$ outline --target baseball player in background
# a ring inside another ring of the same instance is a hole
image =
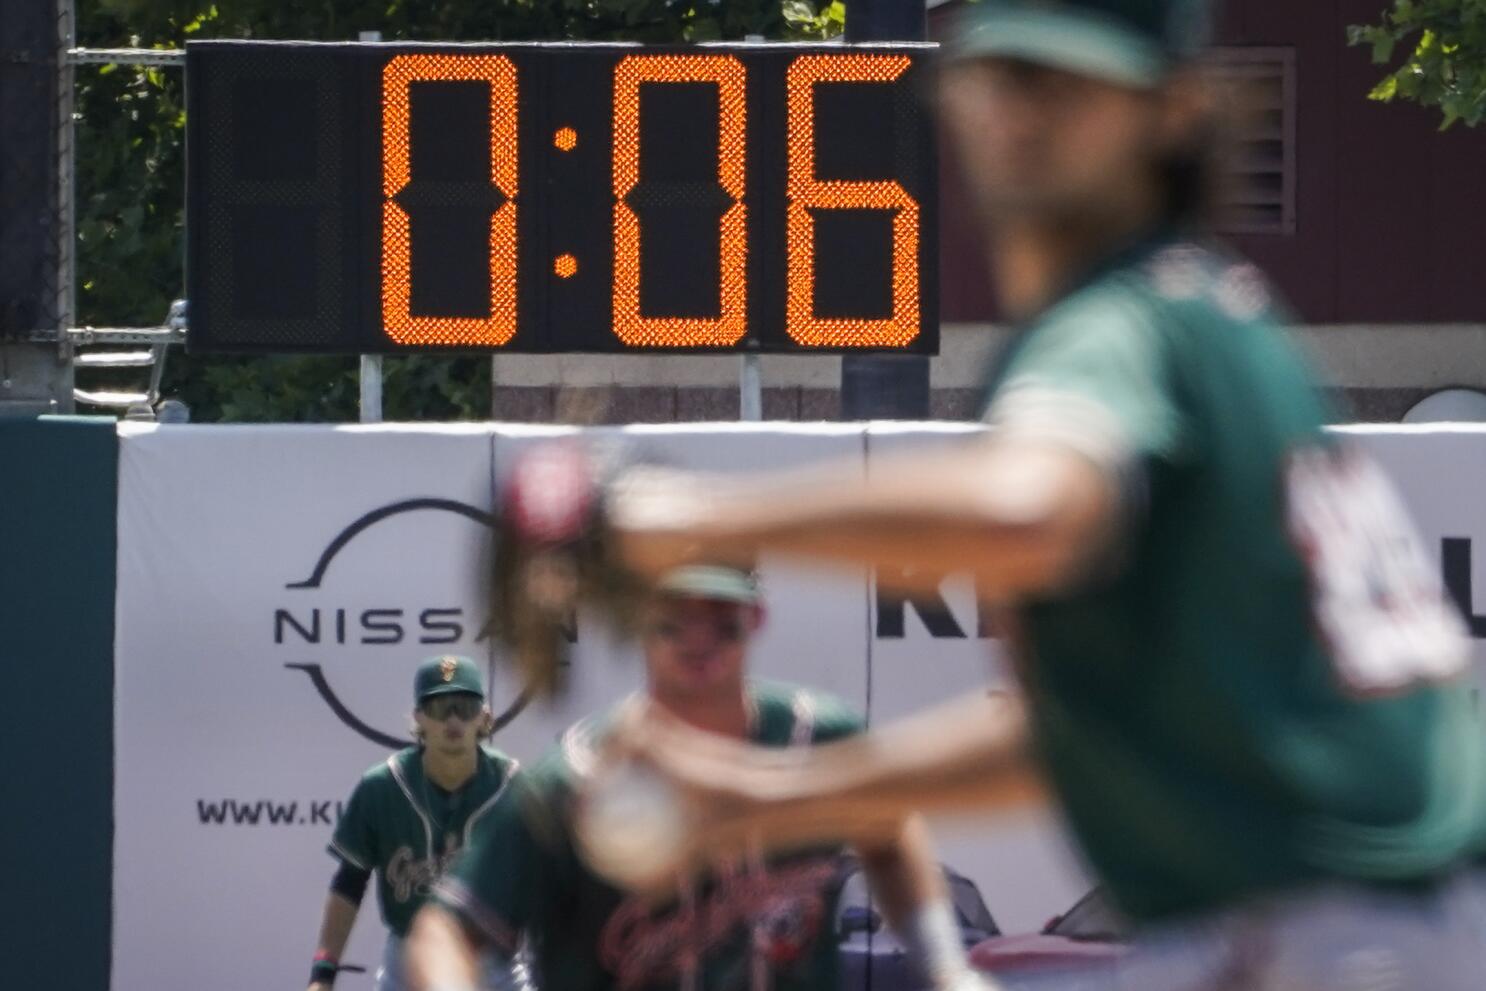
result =
[[[878,580],[909,592],[934,589],[946,572],[973,572],[1019,669],[1026,707],[976,698],[780,762],[756,748],[701,739],[682,724],[654,719],[632,724],[623,743],[633,765],[671,777],[668,871],[681,873],[746,841],[781,846],[847,835],[916,810],[1024,802],[1035,794],[1034,766],[1056,794],[1084,852],[1119,907],[1140,923],[1139,948],[1119,965],[1121,988],[1475,991],[1486,973],[1486,884],[1474,864],[1486,838],[1486,750],[1466,680],[1470,646],[1395,492],[1365,455],[1323,428],[1333,413],[1286,333],[1260,273],[1208,239],[1204,211],[1212,186],[1215,110],[1197,63],[1212,13],[1207,0],[981,0],[947,48],[939,105],[993,246],[992,278],[1004,313],[1020,330],[988,378],[985,433],[960,446],[841,466],[751,479],[634,468],[607,485],[585,527],[603,527],[601,567],[653,576],[696,556],[717,560],[772,550],[878,566]],[[655,864],[629,871],[631,883],[655,884]]]
[[[330,885],[308,991],[329,991],[371,875],[376,873],[381,917],[389,932],[376,980],[377,991],[399,991],[402,987],[402,945],[414,916],[428,898],[432,886],[481,825],[518,772],[517,761],[483,744],[493,723],[477,665],[468,657],[445,655],[424,660],[414,677],[416,743],[369,769],[356,785],[327,849],[341,863]],[[489,989],[523,987],[521,971],[508,958],[492,956],[485,961],[484,974]]]
[[[612,726],[658,707],[698,731],[779,751],[847,737],[861,730],[861,721],[838,702],[807,689],[751,682],[746,676],[748,647],[764,616],[753,575],[733,568],[695,564],[666,574],[641,623],[647,688],[614,710],[571,726],[554,752],[522,778],[498,804],[472,849],[435,888],[435,903],[420,913],[406,947],[410,985],[420,991],[466,991],[475,987],[477,957],[487,946],[510,954],[524,935],[532,943],[535,982],[545,991],[632,991],[667,988],[718,991],[836,988],[836,900],[848,866],[841,847],[830,844],[768,860],[753,850],[667,892],[640,895],[623,892],[592,872],[575,853],[572,803]],[[918,988],[974,987],[944,881],[919,823],[901,822],[894,836],[857,849],[880,908],[917,964]],[[606,826],[620,839],[633,824],[622,817]],[[643,815],[647,798],[640,793],[633,813]]]

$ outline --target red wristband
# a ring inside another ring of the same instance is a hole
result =
[[[317,951],[313,958],[310,982],[333,983],[338,971],[338,960],[323,949]]]

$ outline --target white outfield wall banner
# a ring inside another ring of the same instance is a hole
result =
[[[511,717],[494,742],[526,763],[538,756],[567,724],[639,687],[641,665],[632,647],[616,647],[597,624],[580,617],[569,695],[560,703],[511,711],[516,688],[477,633],[483,617],[480,581],[491,551],[488,525],[501,479],[521,447],[574,429],[496,425],[337,427],[121,425],[117,584],[113,989],[207,987],[227,991],[303,986],[333,865],[325,850],[338,811],[360,774],[408,739],[412,671],[421,657],[444,652],[470,653],[488,665],[493,708]],[[753,655],[757,675],[807,683],[835,693],[881,722],[966,690],[1003,688],[1008,677],[978,615],[970,582],[951,577],[936,597],[908,603],[877,593],[864,571],[815,570],[771,558],[762,563],[769,621]],[[1461,605],[1474,614],[1473,588],[1486,588],[1486,568],[1471,551],[1473,539],[1486,539],[1486,431],[1463,428],[1346,428],[1392,472]],[[836,458],[872,470],[875,457],[910,446],[952,442],[973,427],[943,424],[711,425],[593,429],[670,464],[721,471],[759,470]],[[936,824],[943,861],[975,879],[1005,931],[1027,931],[1068,907],[1089,885],[1054,815]],[[384,936],[370,891],[345,959],[374,969]],[[370,975],[344,974],[337,987],[370,989]],[[1473,621],[1478,640],[1486,635],[1485,618]]]

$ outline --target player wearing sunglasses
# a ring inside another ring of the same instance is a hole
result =
[[[753,575],[732,568],[693,564],[664,575],[640,622],[647,688],[615,709],[569,728],[555,752],[527,773],[496,806],[470,851],[435,888],[435,903],[420,914],[408,942],[408,983],[417,989],[474,989],[478,954],[489,946],[510,954],[523,937],[531,946],[538,985],[546,991],[609,991],[613,989],[808,989],[836,987],[835,903],[845,871],[844,848],[834,844],[780,857],[744,856],[725,860],[673,890],[640,894],[622,892],[590,870],[577,853],[572,800],[594,769],[597,754],[614,725],[660,710],[715,739],[729,739],[782,750],[850,736],[862,725],[842,704],[803,688],[751,682],[747,676],[749,646],[762,623],[763,607]],[[917,964],[922,988],[973,986],[941,876],[918,822],[908,822],[891,839],[858,849],[882,910]],[[605,827],[622,836],[648,811],[642,790],[634,804]]]
[[[481,744],[491,731],[492,719],[477,666],[467,657],[445,655],[426,659],[415,672],[414,745],[398,752],[364,773],[340,818],[328,850],[341,864],[330,885],[311,974],[310,991],[329,991],[371,875],[376,872],[382,920],[389,930],[382,965],[377,975],[377,991],[397,991],[402,988],[402,944],[414,916],[427,899],[433,884],[469,840],[478,822],[485,820],[517,770],[517,761]],[[505,957],[491,956],[485,964],[487,986],[499,989],[520,983],[521,977]]]

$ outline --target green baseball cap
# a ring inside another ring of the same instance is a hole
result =
[[[414,681],[415,697],[418,702],[437,695],[460,693],[470,694],[483,698],[484,690],[480,672],[474,661],[468,657],[457,655],[439,655],[424,660],[417,669]]]
[[[1031,62],[1122,85],[1147,89],[1159,83],[1174,67],[1198,55],[1210,39],[1213,0],[982,0],[967,7],[945,49],[951,60],[996,57]]]
[[[751,573],[738,568],[716,565],[688,565],[668,571],[657,583],[657,590],[662,595],[723,601],[750,605],[759,603],[761,596],[757,581]]]

